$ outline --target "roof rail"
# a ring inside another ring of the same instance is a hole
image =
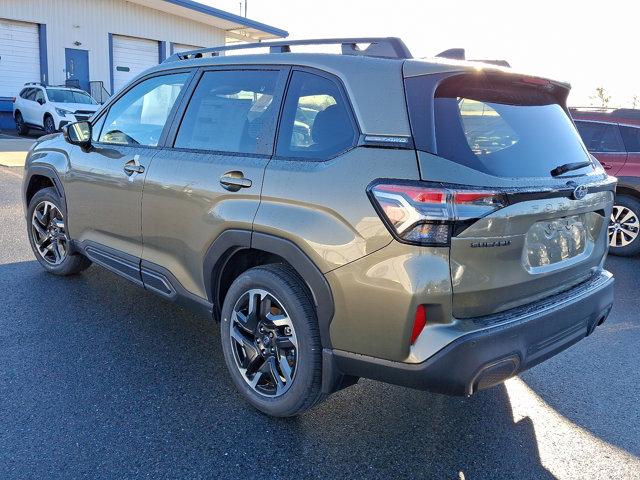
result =
[[[177,53],[168,58],[163,62],[170,62],[208,56],[214,57],[219,56],[220,52],[259,48],[269,48],[269,53],[291,53],[291,46],[310,45],[341,45],[343,55],[355,55],[384,58],[407,59],[413,58],[410,51],[401,39],[396,37],[363,37],[361,38],[342,38],[281,41],[254,43],[213,47]],[[357,44],[370,44],[362,50]]]
[[[44,83],[40,82],[27,82],[23,85],[25,86],[30,85],[36,85],[44,87],[47,86]]]

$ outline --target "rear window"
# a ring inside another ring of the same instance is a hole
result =
[[[525,85],[510,78],[497,81],[482,77],[466,83],[457,79],[438,88],[433,100],[436,154],[455,162],[493,176],[508,177],[549,177],[551,170],[560,165],[588,160],[588,155],[571,120],[556,98],[546,90],[547,85]],[[571,173],[572,175],[583,173],[592,166]]]

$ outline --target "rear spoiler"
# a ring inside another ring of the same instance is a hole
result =
[[[452,48],[439,53],[436,57],[449,59],[456,60],[466,60],[466,53],[464,48]],[[497,66],[506,67],[510,68],[511,67],[507,60],[503,60],[473,59],[469,59],[469,61],[495,65]]]

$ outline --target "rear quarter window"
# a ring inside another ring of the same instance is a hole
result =
[[[354,146],[357,138],[357,132],[350,111],[350,106],[337,83],[326,77],[302,71],[295,71],[292,75],[284,107],[277,147],[277,156],[321,160],[325,160],[336,156]]]

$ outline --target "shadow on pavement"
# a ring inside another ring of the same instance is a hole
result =
[[[0,129],[0,139],[7,138],[14,138],[21,139],[19,138],[30,139],[37,139],[45,134],[43,131],[36,129],[31,129],[28,134],[24,136],[20,136],[15,129]]]
[[[525,373],[520,376],[538,395],[556,411],[577,425],[592,432],[595,436],[640,458],[640,418],[638,414],[640,398],[640,369],[638,361],[640,350],[640,322],[638,296],[638,273],[640,269],[640,257],[623,258],[610,256],[605,267],[612,272],[616,278],[614,307],[608,320],[590,336],[561,354]]]
[[[0,416],[3,420],[0,438],[4,461],[0,463],[0,477],[8,478],[25,469],[36,478],[91,476],[117,478],[131,476],[209,478],[305,478],[316,477],[459,478],[460,472],[467,478],[553,478],[540,462],[534,428],[529,418],[514,423],[506,389],[501,386],[468,399],[443,397],[365,380],[331,397],[322,405],[297,419],[268,419],[244,403],[235,391],[225,369],[216,324],[167,303],[95,266],[77,277],[61,278],[46,275],[34,261],[0,265]]]

